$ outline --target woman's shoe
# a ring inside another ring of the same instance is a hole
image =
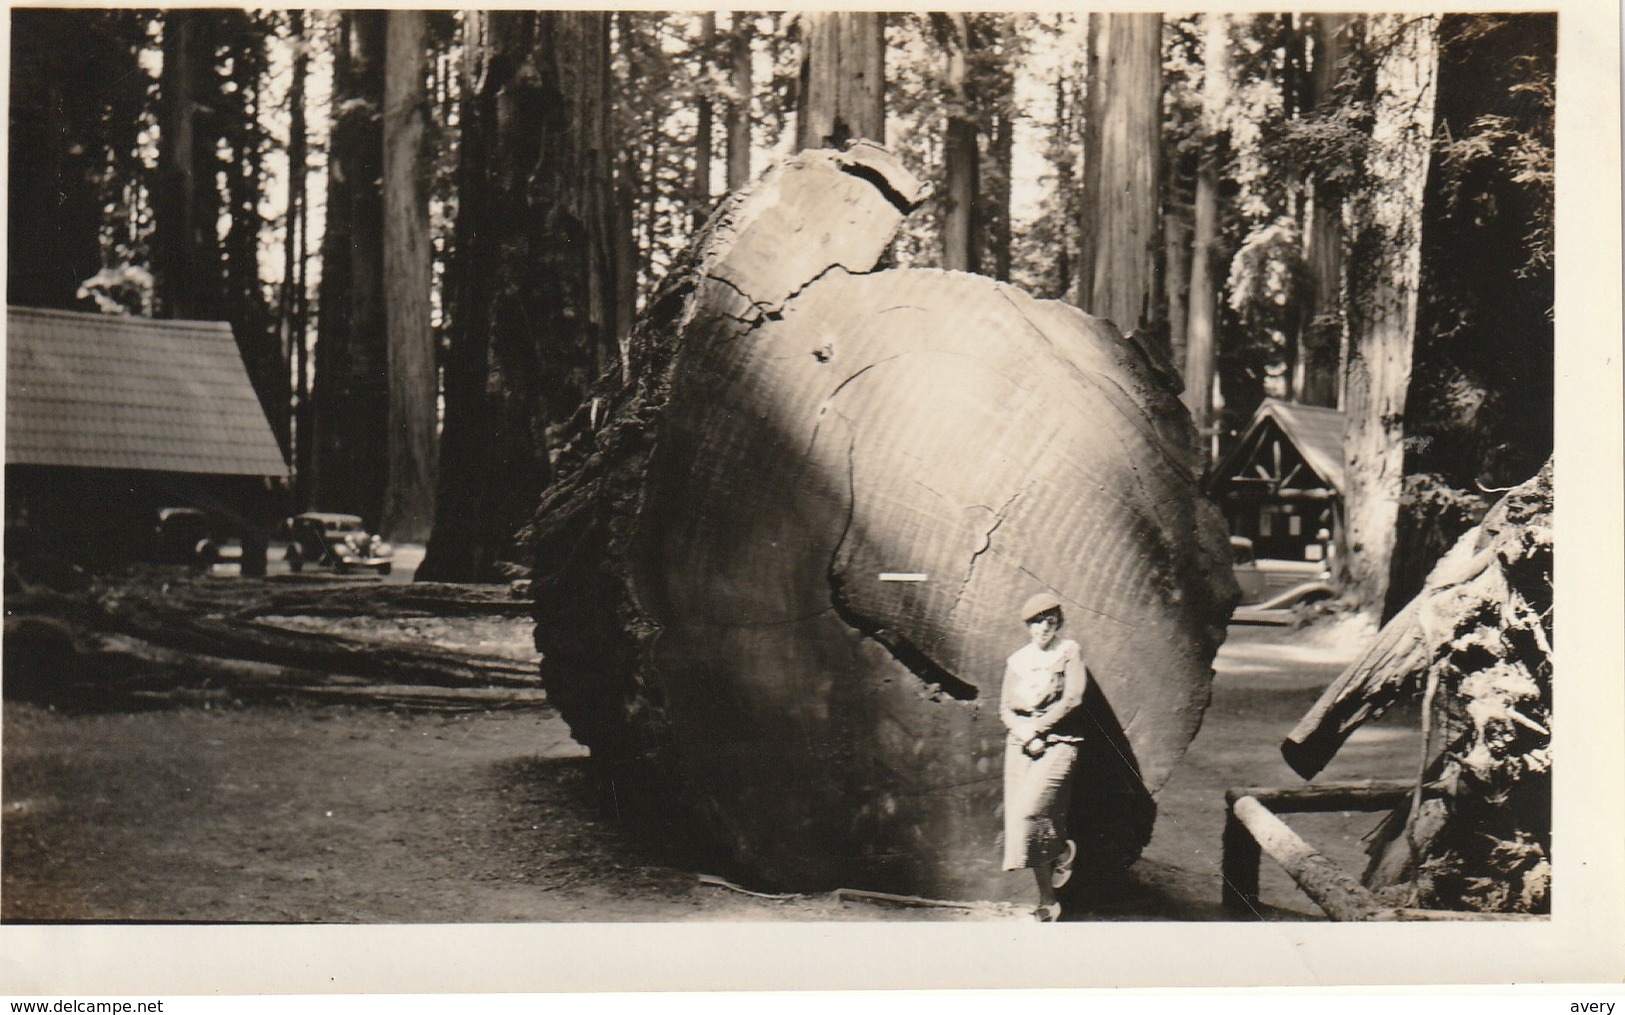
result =
[[[1061,906],[1058,902],[1037,907],[1033,912],[1035,919],[1040,922],[1057,922],[1061,914]]]
[[[1062,855],[1055,861],[1052,877],[1052,886],[1058,889],[1066,885],[1071,879],[1077,854],[1077,843],[1069,838],[1066,842],[1066,848]]]

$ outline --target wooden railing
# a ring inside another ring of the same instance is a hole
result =
[[[1255,913],[1259,900],[1259,876],[1262,855],[1267,854],[1290,875],[1299,886],[1333,921],[1408,920],[1518,920],[1543,919],[1537,916],[1410,909],[1389,906],[1286,825],[1276,814],[1345,811],[1378,811],[1392,809],[1415,790],[1411,782],[1368,780],[1289,788],[1237,787],[1226,791],[1226,818],[1222,846],[1222,902],[1227,910]]]

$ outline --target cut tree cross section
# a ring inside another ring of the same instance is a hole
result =
[[[1122,868],[1149,839],[1155,794],[1195,733],[1209,696],[1212,660],[1235,598],[1224,521],[1198,489],[1194,429],[1164,374],[1107,323],[978,275],[876,267],[920,187],[887,151],[861,142],[841,152],[809,151],[780,165],[720,208],[634,335],[635,376],[597,392],[613,406],[590,433],[584,421],[535,522],[538,643],[549,691],[617,794],[643,787],[765,884],[807,890],[849,887],[957,898],[1018,896],[1031,880],[998,870],[1004,732],[997,709],[1005,657],[1026,639],[1018,604],[1037,590],[1056,593],[1090,666],[1090,727],[1071,806],[1073,829],[1091,865]]]

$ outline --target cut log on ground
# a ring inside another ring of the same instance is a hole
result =
[[[1070,810],[1087,871],[1122,870],[1149,839],[1156,792],[1195,733],[1210,694],[1211,663],[1236,597],[1222,518],[1198,492],[1195,432],[1173,388],[1111,325],[980,276],[925,270],[874,270],[918,186],[885,151],[862,143],[845,152],[804,152],[731,200],[708,227],[635,337],[641,365],[625,388],[601,390],[535,520],[537,635],[549,695],[613,780],[658,773],[661,792],[765,885],[810,890],[850,887],[942,898],[995,897],[1031,891],[1031,879],[998,871],[1003,740],[998,705],[1004,657],[1026,640],[1018,604],[1038,590],[1056,593],[1089,662],[1091,729]]]
[[[1352,731],[1406,695],[1424,695],[1425,738],[1416,787],[1407,804],[1395,810],[1376,834],[1365,882],[1395,906],[1530,914],[1549,911],[1551,829],[1552,631],[1551,462],[1538,475],[1508,494],[1434,567],[1421,593],[1385,626],[1372,649],[1332,684],[1281,746],[1286,760],[1306,778],[1320,771]]]
[[[67,593],[36,589],[8,594],[5,639],[6,694],[98,707],[126,692],[160,696],[179,686],[226,689],[257,696],[327,686],[361,686],[355,694],[406,684],[447,689],[448,702],[462,691],[513,690],[516,700],[531,702],[541,693],[534,646],[527,632],[514,630],[531,605],[507,589],[455,586],[279,586],[274,582],[153,574],[113,579]],[[379,690],[380,700],[402,696]]]

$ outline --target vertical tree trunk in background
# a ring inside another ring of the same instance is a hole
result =
[[[692,191],[693,227],[696,231],[704,224],[711,207],[711,177],[713,142],[713,103],[711,93],[703,88],[695,98],[696,115],[697,119],[694,148],[694,175]],[[698,71],[702,80],[710,80],[716,61],[716,20],[714,12],[702,12],[699,16]]]
[[[1006,282],[1011,272],[1011,211],[1015,121],[1018,116],[1014,94],[1016,65],[1025,57],[1025,44],[1016,26],[1016,15],[999,12],[967,14],[969,53],[977,57],[970,78],[973,88],[971,96],[977,120],[988,139],[981,166],[978,195],[979,243],[983,246],[978,269]]]
[[[196,124],[197,98],[194,93],[201,43],[197,39],[208,11],[170,10],[163,18],[163,69],[160,83],[161,109],[159,148],[159,191],[155,200],[157,224],[154,257],[157,311],[162,316],[185,319],[200,317],[198,302],[208,282],[201,263],[203,253],[202,216],[198,203]],[[208,221],[211,249],[214,222]]]
[[[528,521],[551,471],[552,429],[570,419],[597,373],[620,362],[622,288],[616,231],[625,221],[612,199],[615,146],[610,113],[609,15],[601,12],[497,12],[470,16],[467,42],[459,230],[456,315],[447,375],[447,405],[437,522],[419,577],[428,580],[497,580],[523,571],[517,533]]]
[[[967,59],[970,42],[965,14],[956,13],[931,15],[935,34],[942,47],[944,64],[943,95],[947,116],[944,144],[944,191],[941,218],[942,268],[976,273],[979,269],[978,239],[982,226],[978,205],[980,190],[980,158],[978,150],[978,129],[971,115],[967,90]]]
[[[990,210],[987,237],[992,276],[1002,281],[1009,281],[1011,274],[1011,207],[1014,141],[1013,97],[1006,96],[1007,100],[997,111],[992,141],[992,155],[998,175],[988,199]]]
[[[260,275],[260,243],[263,221],[259,208],[265,177],[261,162],[270,142],[261,123],[263,85],[268,70],[266,40],[273,30],[267,13],[230,9],[212,12],[224,59],[231,66],[230,89],[211,76],[217,91],[201,102],[215,110],[213,136],[222,140],[228,156],[220,166],[225,180],[227,232],[223,244],[222,311],[232,329],[252,384],[285,457],[289,450],[289,379],[278,329],[274,327]],[[213,187],[213,174],[198,184]]]
[[[1123,331],[1149,337],[1160,299],[1157,262],[1161,237],[1158,208],[1162,83],[1160,14],[1090,14],[1090,40],[1078,305],[1093,315],[1111,320]],[[1165,337],[1159,342],[1163,356],[1168,354]]]
[[[370,527],[379,524],[388,467],[388,399],[386,323],[382,287],[383,257],[383,208],[378,183],[382,170],[382,110],[385,49],[385,11],[343,12],[340,39],[343,56],[335,62],[335,121],[330,144],[330,181],[323,255],[315,400],[316,457],[314,463],[313,507],[361,515]]]
[[[1166,314],[1168,318],[1171,361],[1181,366],[1183,379],[1188,347],[1187,331],[1193,248],[1193,212],[1190,203],[1179,209],[1171,200],[1163,216]]]
[[[748,15],[737,11],[732,14],[732,23],[728,39],[730,79],[730,97],[727,107],[728,148],[727,153],[727,187],[730,194],[746,185],[751,177],[751,104],[752,88],[751,23]]]
[[[1202,148],[1196,181],[1188,318],[1184,370],[1185,387],[1183,397],[1199,433],[1206,435],[1213,422],[1212,403],[1220,267],[1215,249],[1219,222],[1218,195],[1222,169],[1223,117],[1228,95],[1230,33],[1228,15],[1212,12],[1204,14]]]
[[[1395,33],[1389,54],[1376,71],[1370,187],[1362,197],[1361,230],[1351,262],[1349,315],[1350,353],[1347,365],[1344,444],[1346,485],[1343,565],[1344,595],[1363,611],[1382,612],[1390,579],[1404,464],[1404,418],[1414,342],[1420,245],[1418,231],[1432,124],[1435,22],[1429,18],[1403,25],[1393,16],[1379,19],[1376,30]]]
[[[390,539],[406,542],[426,542],[432,529],[435,496],[437,383],[434,337],[429,318],[430,258],[423,144],[426,126],[426,16],[422,10],[402,9],[388,11],[383,116],[384,275],[388,365],[388,473],[381,528]]]
[[[884,71],[884,14],[872,12],[806,12],[801,15],[803,47],[796,116],[797,148],[838,148],[850,139],[865,138],[883,144],[885,140]]]
[[[308,145],[305,101],[309,62],[304,10],[290,10],[290,37],[296,49],[289,95],[289,184],[288,219],[285,229],[284,302],[283,306],[292,360],[294,399],[294,502],[300,510],[308,507],[311,460],[314,443],[311,422],[307,337],[307,279],[306,275],[308,215],[307,202]]]
[[[633,119],[623,120],[617,146],[619,154],[616,165],[615,198],[618,218],[615,231],[618,271],[618,320],[631,322],[637,315],[640,280],[647,278],[653,247],[640,232],[639,212],[644,206],[643,170],[645,155],[644,134]],[[621,10],[614,14],[611,24],[615,53],[621,62],[612,72],[621,74],[616,85],[623,86],[637,79],[638,67],[637,27],[632,12]],[[620,351],[623,378],[626,373],[628,328],[621,328]],[[646,214],[642,226],[652,232],[653,214]],[[624,103],[620,103],[623,116],[628,112]]]
[[[1301,335],[1301,346],[1293,388],[1300,402],[1335,408],[1340,402],[1344,337],[1341,297],[1344,237],[1341,196],[1336,187],[1317,174],[1312,183],[1312,202],[1306,240],[1306,257],[1310,279],[1311,301],[1308,324]],[[1350,18],[1341,14],[1314,14],[1311,28],[1314,50],[1313,66],[1309,78],[1308,102],[1312,110],[1331,99],[1344,55],[1344,31]]]

